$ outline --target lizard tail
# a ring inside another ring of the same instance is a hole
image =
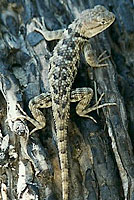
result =
[[[67,140],[67,129],[63,129],[63,126],[62,129],[64,130],[60,130],[61,128],[60,126],[57,131],[57,137],[58,147],[60,163],[61,168],[61,172],[62,188],[62,192],[63,200],[69,200],[69,166],[68,157]]]

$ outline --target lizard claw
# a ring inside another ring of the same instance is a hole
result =
[[[106,50],[100,54],[98,58],[98,64],[99,64],[105,60],[111,57],[110,55],[108,56],[103,57],[104,53],[105,55],[107,51]]]

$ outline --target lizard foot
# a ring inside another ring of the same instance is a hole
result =
[[[95,104],[91,107],[87,109],[83,110],[83,112],[84,116],[89,118],[93,120],[95,122],[97,121],[93,119],[92,118],[92,117],[86,114],[89,113],[95,110],[108,106],[114,106],[118,104],[114,103],[106,103],[99,105],[99,104],[102,99],[104,95],[104,93],[102,93],[100,97],[96,103],[97,104]]]
[[[98,58],[98,64],[104,65],[103,66],[107,66],[108,64],[102,63],[104,60],[106,60],[110,58],[110,55],[108,56],[103,57],[105,53],[106,54],[107,51],[106,50],[100,54]],[[101,63],[102,63],[102,64]]]
[[[99,99],[92,107],[88,107],[93,96],[93,90],[90,88],[76,88],[73,92],[72,90],[71,97],[71,102],[74,102],[79,101],[79,102],[76,107],[76,112],[79,116],[84,117],[86,117],[92,119],[96,124],[96,120],[92,117],[87,114],[95,110],[108,106],[114,106],[117,104],[115,103],[105,103],[101,105],[99,105],[99,104],[102,99],[104,95],[104,93],[102,94],[101,95]]]
[[[31,134],[40,129],[42,129],[42,124],[41,124],[37,121],[28,116],[21,107],[20,104],[17,104],[18,109],[22,112],[23,115],[21,115],[17,116],[11,120],[15,121],[19,119],[20,120],[27,120],[28,121],[36,127],[28,134]]]

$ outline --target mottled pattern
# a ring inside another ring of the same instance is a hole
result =
[[[50,40],[59,38],[60,40],[54,49],[52,57],[50,59],[49,79],[50,89],[50,93],[46,94],[42,94],[30,101],[30,108],[32,113],[34,117],[37,121],[34,123],[32,118],[31,122],[34,124],[36,123],[36,128],[32,132],[42,128],[45,126],[45,118],[38,108],[48,107],[52,106],[53,115],[56,127],[57,135],[57,143],[58,147],[61,170],[62,186],[62,192],[63,200],[69,200],[69,174],[68,170],[69,166],[68,162],[67,145],[67,134],[68,120],[70,112],[70,102],[80,101],[76,108],[76,113],[83,117],[87,117],[95,120],[87,114],[93,110],[109,105],[116,105],[111,103],[109,103],[98,106],[99,101],[91,108],[87,107],[92,99],[93,93],[92,88],[83,88],[72,91],[72,85],[74,81],[77,71],[81,51],[84,51],[86,61],[92,66],[95,67],[105,66],[108,64],[99,64],[106,58],[102,58],[103,53],[98,59],[94,59],[94,55],[90,46],[88,39],[108,28],[113,22],[115,18],[114,15],[102,6],[97,6],[92,9],[88,9],[82,12],[79,17],[75,19],[73,23],[69,25],[68,29],[63,31],[61,30],[53,32],[51,33],[45,29],[44,33],[42,30],[36,29],[35,30],[41,33],[45,38],[45,39]],[[24,117],[30,121],[29,117],[26,116]]]
[[[52,95],[52,104],[56,104],[52,107],[53,111],[54,119],[58,118],[62,119],[60,120],[58,125],[56,121],[56,127],[63,123],[62,120],[67,120],[68,116],[69,116],[70,98],[70,93],[73,81],[77,72],[77,68],[76,63],[79,58],[80,49],[79,45],[80,41],[76,38],[72,37],[72,35],[68,35],[66,39],[62,39],[58,44],[54,50],[54,53],[51,59],[50,58],[51,69],[49,73],[50,91]]]
[[[70,112],[70,106],[71,98],[73,94],[71,96],[71,90],[76,74],[77,74],[78,62],[80,58],[80,53],[87,42],[87,38],[89,38],[104,30],[106,28],[114,21],[114,15],[101,6],[98,6],[91,10],[83,11],[79,18],[75,20],[63,34],[62,38],[59,42],[54,49],[53,54],[50,60],[51,70],[50,68],[49,76],[50,90],[52,98],[52,106],[53,114],[56,126],[57,134],[57,139],[59,155],[61,168],[62,178],[62,184],[63,200],[69,200],[69,182],[68,167],[67,144],[67,132],[68,120]],[[88,88],[80,91],[74,92],[75,96],[71,99],[80,99],[78,100],[84,99],[81,103],[78,104],[78,114],[83,116],[82,111],[89,103],[91,99],[93,94],[92,90]],[[85,99],[83,97],[87,97]],[[96,30],[95,32],[94,27]],[[80,98],[76,97],[79,96]],[[96,21],[99,20],[99,22]]]

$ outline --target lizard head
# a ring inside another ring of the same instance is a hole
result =
[[[75,25],[76,23],[75,32],[77,33],[81,36],[86,38],[90,38],[96,35],[106,29],[114,22],[115,18],[114,14],[106,9],[104,6],[98,5],[92,9],[88,9],[83,11],[80,15],[74,22]]]

